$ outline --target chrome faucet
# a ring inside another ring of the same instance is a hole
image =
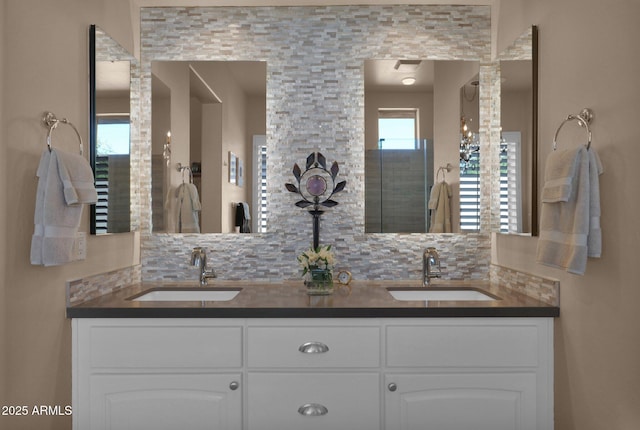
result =
[[[191,258],[191,266],[198,266],[200,270],[200,285],[204,286],[208,284],[208,279],[217,277],[214,269],[208,270],[207,267],[207,257],[206,250],[200,247],[196,247],[192,249]]]
[[[438,253],[435,247],[428,247],[423,254],[423,286],[430,286],[432,278],[440,278],[442,274],[440,260]]]

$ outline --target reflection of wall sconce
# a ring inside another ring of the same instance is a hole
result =
[[[163,146],[163,158],[165,161],[167,166],[170,166],[171,160],[171,133],[172,132],[168,131],[166,141]]]

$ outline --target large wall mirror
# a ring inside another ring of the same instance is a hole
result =
[[[266,143],[264,137],[266,133],[266,62],[254,61],[154,61],[151,66],[152,76],[152,170],[153,233],[246,233],[266,231]]]
[[[477,82],[479,62],[475,61],[401,59],[367,60],[364,66],[365,90],[365,233],[445,233],[471,231],[460,211],[466,210],[461,201],[458,161],[458,123],[464,100],[460,98],[460,86],[473,79]],[[429,202],[434,186],[445,181],[451,194],[446,212],[437,213],[436,202]],[[476,88],[472,101],[476,105],[473,110],[467,108],[466,119],[474,124],[477,136],[479,120],[479,99]],[[479,230],[479,220],[473,231]]]
[[[96,187],[98,191],[98,203],[91,206],[91,234],[119,233],[131,231],[131,96],[131,74],[134,57],[102,30],[93,24],[89,29],[90,113],[90,159],[94,172]]]
[[[499,55],[501,80],[500,94],[501,116],[500,168],[501,196],[499,232],[512,234],[538,235],[537,179],[537,27],[532,26]]]
[[[491,60],[491,31],[489,6],[413,5],[231,8],[227,7],[141,8],[140,121],[141,208],[140,213],[143,276],[151,280],[193,275],[183,256],[194,246],[208,246],[223,279],[251,274],[252,279],[299,278],[295,255],[310,244],[312,225],[310,215],[298,207],[283,185],[293,179],[292,167],[316,150],[340,164],[340,174],[348,183],[337,206],[324,214],[321,225],[321,243],[333,244],[341,265],[359,277],[381,279],[419,277],[421,252],[426,244],[435,244],[445,256],[448,276],[457,279],[486,277],[490,246],[490,189],[481,190],[481,228],[473,233],[459,234],[459,220],[451,223],[458,229],[447,235],[425,233],[428,225],[423,216],[417,233],[383,230],[383,235],[365,229],[365,153],[370,142],[379,144],[378,131],[370,138],[364,127],[372,96],[365,88],[365,68],[370,60],[395,62],[410,59],[430,60],[447,77],[447,68],[463,66],[476,70],[451,82],[451,94],[445,95],[434,85],[432,107],[416,113],[430,124],[421,127],[420,139],[427,139],[426,148],[433,147],[432,168],[418,181],[436,182],[438,168],[450,164],[453,168],[445,173],[454,193],[459,178],[460,87],[475,75],[479,76],[478,102],[481,119],[488,121],[493,114],[490,91],[482,90],[497,68]],[[213,173],[222,186],[238,191],[256,183],[248,153],[224,146],[232,142],[222,135],[218,158],[209,166],[193,157],[191,131],[179,131],[176,119],[187,111],[173,109],[174,97],[182,98],[191,112],[191,88],[179,96],[159,68],[180,61],[186,88],[191,80],[205,82],[217,97],[195,105],[223,111],[222,120],[240,121],[240,116],[224,116],[224,85],[220,88],[206,78],[202,66],[210,61],[227,68],[233,62],[262,62],[266,84],[265,129],[246,132],[242,145],[248,147],[255,137],[266,136],[266,233],[256,234],[236,234],[231,208],[241,201],[252,202],[247,194],[229,198],[210,216],[219,218],[220,234],[206,229],[205,174]],[[201,234],[176,230],[176,224],[169,221],[162,198],[173,191],[163,187],[170,176],[172,187],[190,181],[189,175],[177,170],[178,165],[201,168]],[[391,115],[395,107],[388,101],[372,109]],[[492,144],[485,132],[479,141],[488,147]],[[490,176],[491,167],[483,165],[482,175]],[[460,212],[451,198],[452,216]],[[372,258],[379,262],[372,268]]]

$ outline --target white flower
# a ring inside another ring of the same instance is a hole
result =
[[[315,268],[332,270],[335,263],[335,257],[331,249],[331,245],[326,245],[324,246],[320,246],[315,249],[312,248],[304,252],[297,257],[297,259],[302,270],[302,274],[304,275],[312,269]]]

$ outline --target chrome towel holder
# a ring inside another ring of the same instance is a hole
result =
[[[83,155],[83,141],[81,136],[77,128],[66,118],[58,119],[54,113],[50,112],[45,112],[42,119],[44,126],[48,128],[47,141],[47,145],[50,152],[52,149],[51,139],[53,130],[61,123],[66,124],[72,127],[76,134],[79,140],[79,145],[80,155]]]
[[[446,175],[445,171],[450,173],[453,168],[453,166],[451,163],[447,163],[447,165],[438,167],[436,174],[436,182],[437,182],[440,172],[442,172],[443,181],[447,180],[446,179]]]
[[[572,114],[568,115],[566,119],[560,124],[555,133],[553,141],[553,149],[555,152],[557,145],[557,138],[560,131],[564,124],[568,122],[576,119],[581,127],[585,127],[588,135],[588,141],[586,145],[587,150],[589,149],[591,144],[592,138],[592,134],[589,126],[592,121],[594,116],[592,110],[588,108],[583,108],[580,113],[576,114]]]

